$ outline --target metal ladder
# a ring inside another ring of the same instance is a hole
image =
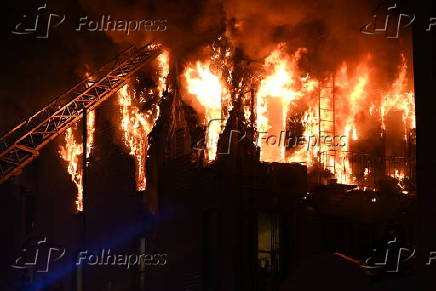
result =
[[[318,141],[320,157],[320,163],[334,175],[336,174],[336,148],[332,146],[329,150],[322,149],[322,144],[324,144],[325,139],[322,139],[322,136],[330,136],[333,138],[333,142],[335,142],[335,76],[333,75],[327,82],[328,85],[324,85],[325,82],[319,82],[319,106],[318,110],[319,122],[319,141]]]

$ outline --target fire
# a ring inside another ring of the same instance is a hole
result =
[[[129,86],[126,85],[118,91],[118,103],[120,107],[121,118],[120,127],[122,131],[122,139],[125,146],[128,150],[130,155],[135,158],[135,174],[136,190],[141,191],[146,190],[146,162],[148,146],[148,136],[154,126],[159,114],[159,100],[153,104],[148,110],[140,110],[139,104],[134,100],[134,92],[131,92]],[[158,77],[156,88],[160,99],[168,86],[169,64],[169,50],[163,50],[161,54],[157,57]],[[145,100],[142,96],[139,103],[145,103]],[[150,90],[149,94],[153,94],[153,90]]]
[[[207,133],[206,144],[208,155],[208,160],[211,161],[215,160],[218,141],[221,130],[221,119],[222,97],[226,95],[225,87],[220,77],[211,71],[211,61],[202,62],[198,61],[193,65],[188,65],[183,74],[186,82],[186,88],[188,93],[194,95],[204,110],[204,125],[207,125]]]
[[[86,157],[89,158],[94,148],[94,143],[95,123],[95,111],[90,111],[87,116],[87,131],[88,135],[87,140],[87,150]]]
[[[163,93],[167,86],[169,71],[169,50],[165,50],[157,57],[160,74],[158,80],[158,92],[161,97]]]
[[[66,130],[64,140],[64,145],[59,146],[59,153],[61,157],[67,164],[67,170],[70,175],[72,180],[76,186],[77,190],[76,197],[76,211],[79,212],[83,211],[83,162],[82,158],[83,152],[83,144],[77,140],[75,136],[75,132],[77,132],[77,128],[70,127]],[[89,158],[91,154],[94,147],[95,118],[95,111],[90,111],[87,116],[87,148],[86,157]]]
[[[353,175],[350,163],[347,156],[350,143],[359,139],[357,122],[356,117],[367,109],[368,96],[370,76],[370,69],[368,64],[369,60],[369,55],[359,63],[354,73],[350,72],[347,63],[343,63],[336,75],[335,85],[338,87],[340,92],[336,98],[341,98],[341,103],[349,107],[343,108],[337,108],[336,113],[336,131],[344,136],[346,141],[344,146],[337,149],[336,161],[338,162],[336,177],[339,183],[353,184],[357,182]],[[368,113],[371,114],[371,105]]]
[[[264,60],[261,74],[243,75],[235,66],[240,64],[232,58],[232,49],[228,46],[222,46],[222,38],[210,47],[210,59],[188,63],[182,73],[186,94],[194,96],[193,106],[199,105],[203,125],[207,127],[206,135],[207,161],[215,161],[218,141],[231,109],[242,104],[242,112],[246,122],[256,127],[259,136],[260,160],[266,162],[296,162],[303,163],[309,167],[321,167],[340,183],[349,184],[365,183],[364,189],[374,189],[370,182],[374,180],[375,171],[366,164],[357,169],[350,159],[353,150],[359,151],[371,138],[368,133],[374,131],[381,142],[384,135],[379,133],[382,129],[386,130],[385,122],[387,114],[393,110],[402,112],[405,133],[415,127],[413,91],[408,90],[409,82],[405,55],[403,55],[396,79],[388,90],[381,90],[377,87],[379,79],[372,63],[373,55],[363,55],[357,64],[343,62],[336,70],[315,79],[299,67],[299,62],[308,49],[301,48],[292,53],[288,52],[284,43],[278,45]],[[143,136],[149,133],[154,122],[149,114],[140,112],[133,103],[125,87],[119,95],[123,121],[124,140],[136,160],[138,173],[144,172],[147,143]],[[286,147],[287,135],[292,130],[304,137],[305,145],[294,148]],[[159,68],[163,75],[168,75],[168,55],[165,51],[158,58]],[[162,75],[157,86],[161,95],[166,85],[167,80]],[[327,135],[333,138],[333,143],[342,137],[340,146],[328,144],[323,138]],[[139,188],[145,188],[145,174],[138,174],[137,179]],[[254,92],[254,103],[250,98],[247,92]],[[253,105],[256,111],[252,117]],[[295,118],[299,119],[295,127]],[[246,71],[251,74],[251,67]]]
[[[146,189],[146,176],[145,167],[147,147],[147,136],[150,132],[153,126],[147,120],[146,114],[141,112],[138,107],[133,104],[133,98],[131,94],[129,94],[127,84],[118,92],[118,102],[120,106],[121,118],[121,128],[123,132],[123,140],[125,145],[129,151],[129,154],[135,158],[135,173],[136,187],[138,191],[142,191]]]
[[[285,162],[285,148],[282,146],[277,146],[278,138],[281,132],[286,130],[286,125],[287,115],[291,102],[301,96],[301,92],[296,89],[297,69],[297,63],[305,49],[298,49],[294,55],[290,56],[283,52],[285,46],[281,45],[271,53],[265,60],[264,68],[269,74],[262,79],[256,96],[257,104],[257,119],[256,124],[258,132],[262,134],[266,134],[266,142],[260,143],[261,151],[260,160],[270,162]],[[268,144],[269,139],[273,144]]]
[[[294,55],[285,54],[282,44],[265,59],[264,70],[269,73],[262,77],[257,94],[257,131],[268,136],[278,136],[281,131],[286,129],[286,119],[289,113],[293,112],[293,104],[304,100],[306,107],[300,121],[304,128],[303,136],[306,140],[306,145],[298,149],[287,152],[284,145],[275,146],[265,143],[261,145],[261,160],[269,162],[297,162],[304,163],[309,167],[320,165],[334,174],[339,183],[352,184],[360,183],[354,173],[350,160],[350,144],[361,139],[364,135],[365,118],[371,118],[376,121],[380,116],[380,124],[384,129],[384,120],[386,113],[392,110],[398,110],[402,112],[405,131],[415,127],[413,92],[406,89],[408,84],[406,60],[403,54],[397,78],[393,84],[391,91],[386,94],[380,94],[381,90],[374,88],[371,83],[372,72],[371,63],[372,55],[365,55],[354,69],[350,69],[350,65],[344,62],[334,75],[323,80],[316,80],[309,77],[299,77],[301,73],[298,62],[305,50],[300,48]],[[344,136],[344,145],[330,147],[322,143],[322,136],[325,132],[333,136]],[[364,181],[369,182],[370,169],[366,168],[364,172]],[[314,138],[318,141],[317,146],[311,146],[310,137]],[[323,88],[332,88],[329,94],[324,92]],[[312,91],[318,94],[320,99],[313,97]],[[333,104],[328,104],[331,99]]]
[[[82,144],[78,142],[74,136],[73,130],[71,127],[66,130],[65,137],[65,146],[60,145],[59,153],[63,160],[67,162],[68,164],[67,168],[68,172],[71,176],[72,181],[74,182],[77,188],[76,201],[76,210],[79,212],[83,211],[83,180],[81,158],[80,158],[83,152],[83,148]]]
[[[126,85],[118,91],[118,103],[120,107],[121,119],[120,127],[122,131],[122,139],[131,156],[135,158],[135,179],[137,192],[146,190],[146,162],[148,146],[148,135],[152,130],[159,115],[159,100],[153,104],[148,110],[141,110],[134,98],[134,92],[130,91],[131,88]],[[159,74],[157,85],[159,99],[167,87],[167,81],[169,73],[169,52],[165,50],[157,57]],[[140,103],[145,103],[145,99],[141,98]],[[149,94],[154,94],[151,89]]]
[[[315,161],[318,156],[319,151],[318,126],[318,119],[316,111],[314,106],[310,106],[308,110],[305,113],[301,121],[305,129],[302,137],[306,140],[304,145],[299,147],[287,158],[287,162],[292,163],[292,162],[299,163],[305,163],[308,167],[313,166]],[[318,145],[314,146],[316,142]],[[312,138],[315,137],[315,139]]]
[[[402,112],[404,126],[407,134],[407,129],[415,128],[415,112],[414,93],[411,91],[407,91],[408,80],[407,75],[407,65],[405,56],[401,54],[402,62],[400,66],[397,78],[393,84],[390,92],[384,96],[382,101],[381,108],[382,126],[385,130],[385,121],[387,113],[392,110],[397,110]]]
[[[336,85],[340,88],[342,93],[339,97],[345,99],[345,104],[349,105],[348,110],[337,110],[337,115],[339,120],[344,120],[342,129],[339,129],[344,135],[351,138],[350,140],[359,140],[358,135],[356,121],[356,117],[361,111],[366,110],[366,103],[368,99],[368,94],[367,96],[369,81],[369,68],[366,59],[357,67],[355,75],[351,77],[346,63],[343,64],[337,75],[338,79]]]

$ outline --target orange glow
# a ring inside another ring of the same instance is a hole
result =
[[[415,125],[414,92],[410,89],[405,55],[403,55],[395,80],[388,87],[381,84],[386,77],[381,75],[371,54],[366,54],[349,63],[343,62],[332,72],[320,72],[314,69],[314,77],[300,67],[300,61],[307,52],[305,48],[298,49],[291,53],[284,43],[278,45],[263,61],[261,69],[256,65],[248,65],[247,70],[250,80],[241,80],[236,83],[234,77],[239,75],[240,69],[226,63],[222,60],[231,55],[230,50],[224,52],[220,47],[212,48],[213,52],[208,60],[188,63],[183,71],[184,85],[187,93],[195,97],[194,106],[201,105],[199,112],[203,119],[202,124],[206,126],[211,119],[225,119],[220,122],[214,122],[207,128],[206,144],[209,161],[215,160],[219,136],[233,106],[241,104],[243,116],[248,125],[256,127],[258,135],[256,143],[260,148],[260,160],[264,162],[303,163],[309,168],[318,167],[324,169],[323,176],[336,179],[338,183],[353,184],[365,183],[363,190],[373,189],[375,171],[364,160],[375,153],[370,148],[367,154],[364,149],[367,144],[382,145],[386,136],[384,133],[386,116],[391,110],[402,112],[405,137]],[[287,135],[295,132],[301,135],[305,144],[294,147],[286,147]],[[250,89],[254,89],[255,95],[254,110],[256,124],[251,124],[251,108]],[[336,139],[329,143],[321,138],[326,135]],[[331,143],[339,141],[340,136],[340,143],[332,146]],[[395,150],[386,147],[386,152]],[[396,136],[394,132],[390,132],[390,136]]]
[[[381,107],[382,126],[385,130],[385,123],[386,115],[392,110],[397,110],[402,112],[404,127],[407,134],[407,129],[415,128],[415,110],[414,93],[411,91],[407,91],[408,80],[407,75],[407,68],[406,59],[404,55],[402,55],[402,62],[400,66],[397,78],[393,84],[390,92],[383,96]]]
[[[347,153],[351,142],[359,139],[358,128],[356,117],[364,111],[368,110],[371,115],[371,106],[367,105],[369,88],[370,76],[369,57],[366,57],[359,63],[354,72],[350,72],[347,64],[343,62],[336,75],[336,85],[340,90],[341,94],[335,98],[342,98],[342,103],[348,106],[344,108],[336,108],[336,131],[340,134],[345,136],[345,146],[339,148],[337,152],[336,160],[338,164],[336,176],[339,183],[350,184],[355,184],[356,180],[353,175],[351,166],[347,157]]]
[[[133,99],[131,95],[128,91],[128,87],[126,84],[118,93],[118,102],[120,106],[121,118],[121,127],[123,135],[123,141],[126,147],[129,151],[129,154],[135,158],[135,172],[136,188],[138,191],[142,191],[146,189],[146,175],[145,168],[147,145],[147,136],[150,132],[152,128],[152,124],[147,121],[146,114],[141,112],[138,107],[133,104]]]
[[[83,211],[83,180],[82,171],[81,156],[83,152],[83,148],[82,144],[78,142],[74,136],[73,131],[71,127],[66,130],[64,140],[66,145],[61,145],[59,149],[59,153],[61,157],[67,164],[67,170],[70,175],[72,180],[75,184],[77,189],[76,198],[76,210],[79,212]]]
[[[203,124],[207,126],[206,141],[207,152],[209,161],[215,160],[218,140],[221,132],[221,122],[222,98],[226,93],[225,87],[222,83],[220,77],[211,71],[211,62],[209,61],[204,62],[196,61],[195,65],[191,64],[188,65],[183,74],[186,82],[186,88],[188,93],[193,95],[203,108],[204,112],[204,117]]]
[[[135,102],[134,97],[128,85],[126,85],[118,91],[118,103],[120,107],[121,119],[120,127],[122,132],[122,139],[130,155],[135,158],[135,173],[136,191],[142,191],[146,190],[146,162],[148,146],[148,136],[152,130],[159,115],[159,101],[153,104],[151,108],[146,111],[141,111],[139,107]],[[160,98],[167,86],[167,80],[169,73],[169,52],[165,50],[157,58],[158,64],[157,64],[159,73],[157,89]],[[144,103],[143,99],[138,103]],[[150,94],[153,94],[151,89]]]
[[[59,153],[61,157],[67,164],[67,170],[70,175],[72,180],[76,186],[77,190],[75,203],[77,212],[83,211],[83,162],[82,158],[83,152],[83,144],[80,140],[76,138],[77,132],[77,126],[75,125],[69,128],[65,131],[64,144],[59,146]],[[95,120],[95,111],[93,110],[87,112],[87,118],[86,122],[87,130],[86,158],[89,159],[94,148]],[[93,84],[89,72],[85,72],[85,77],[89,80],[88,85],[89,87]],[[89,161],[87,161],[87,166],[89,165]]]
[[[90,111],[87,115],[87,131],[88,135],[87,140],[87,150],[86,157],[89,158],[94,148],[94,143],[95,123],[95,111]]]
[[[82,162],[83,146],[82,142],[78,141],[75,136],[75,132],[77,132],[76,127],[71,127],[66,130],[64,140],[64,145],[59,146],[59,153],[61,157],[67,164],[67,170],[70,175],[72,180],[76,186],[77,190],[76,197],[76,211],[79,212],[83,211],[83,167]],[[90,111],[87,116],[87,130],[88,134],[87,139],[87,158],[89,158],[91,154],[94,147],[95,118],[95,111]]]
[[[160,71],[158,83],[158,92],[161,97],[163,93],[167,86],[167,80],[169,73],[169,53],[166,49],[157,57],[158,62],[159,70]]]
[[[296,79],[298,78],[297,73],[297,63],[305,49],[298,49],[294,55],[290,56],[284,53],[284,45],[280,45],[265,59],[264,68],[267,74],[260,82],[260,85],[256,95],[257,103],[257,119],[256,124],[258,132],[269,137],[270,145],[268,141],[260,142],[261,151],[260,160],[270,162],[285,162],[285,147],[272,144],[278,142],[279,137],[281,132],[286,130],[286,124],[287,116],[291,102],[302,96],[302,92],[295,88]],[[313,87],[310,84],[309,88]]]

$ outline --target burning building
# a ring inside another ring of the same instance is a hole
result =
[[[246,1],[239,2],[230,0],[201,6],[206,12],[220,6],[220,15],[209,19],[199,18],[196,26],[208,36],[190,46],[162,37],[151,42],[135,39],[128,41],[134,44],[113,61],[92,74],[87,73],[84,80],[1,138],[0,174],[2,182],[20,173],[50,141],[58,137],[57,154],[68,177],[74,184],[72,211],[79,247],[94,237],[89,227],[105,198],[95,198],[100,191],[97,178],[103,143],[98,141],[100,115],[106,117],[110,128],[116,133],[107,144],[116,145],[125,164],[111,168],[124,184],[116,186],[136,194],[129,199],[127,210],[136,209],[130,221],[143,223],[128,240],[127,249],[143,253],[147,250],[166,250],[169,264],[160,269],[139,266],[132,270],[127,283],[123,286],[124,275],[113,284],[121,289],[127,286],[137,290],[278,290],[285,287],[298,265],[311,255],[328,252],[362,265],[368,250],[393,232],[409,244],[414,239],[410,219],[416,194],[415,131],[415,102],[410,37],[389,52],[389,61],[378,49],[392,48],[383,42],[371,48],[360,45],[347,49],[348,42],[358,39],[344,24],[343,18],[324,21],[306,16],[317,9],[306,4],[284,5],[283,9],[259,0],[250,7]],[[74,270],[69,278],[77,291],[87,285],[96,290],[112,288],[112,281],[86,279],[101,275],[103,271],[89,268]],[[269,13],[262,28],[253,19],[265,10]],[[110,36],[116,42],[124,40],[119,34],[111,32]],[[102,103],[114,95],[114,101]],[[120,15],[127,12],[119,6]],[[323,16],[331,17],[328,9]]]

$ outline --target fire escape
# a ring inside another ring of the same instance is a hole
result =
[[[0,185],[14,175],[20,174],[23,168],[37,157],[41,149],[65,130],[81,119],[89,111],[93,110],[124,86],[130,77],[138,71],[150,60],[160,53],[160,45],[150,44],[140,48],[131,47],[124,51],[115,59],[105,65],[97,72],[54,100],[25,121],[20,124],[0,139]]]
[[[318,122],[319,130],[319,139],[318,143],[319,149],[320,162],[324,169],[328,170],[334,175],[336,175],[336,148],[331,145],[327,151],[323,146],[326,139],[322,137],[328,136],[333,138],[333,143],[335,143],[335,82],[335,78],[334,76],[326,82],[319,82],[319,97],[318,108],[319,124]]]

